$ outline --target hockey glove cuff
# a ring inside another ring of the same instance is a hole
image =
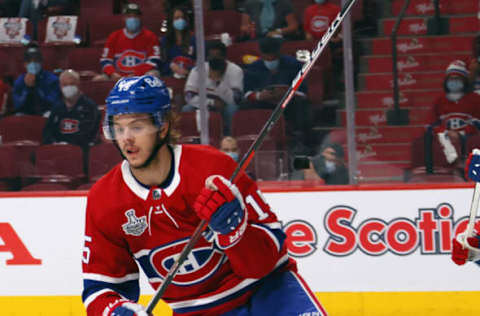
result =
[[[237,187],[222,176],[215,175],[206,179],[206,187],[202,189],[194,204],[194,208],[198,216],[203,219],[209,221],[209,226],[216,234],[217,245],[222,249],[226,249],[236,244],[241,238],[246,229],[247,223],[247,215],[242,197]]]

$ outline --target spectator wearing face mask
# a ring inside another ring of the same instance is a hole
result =
[[[286,55],[282,55],[280,51],[282,43],[282,39],[267,37],[259,40],[259,47],[261,54],[261,58],[246,67],[244,80],[245,96],[245,102],[242,107],[245,109],[253,108],[262,109],[274,109],[288,90],[292,82],[303,65],[293,57]],[[311,123],[310,104],[307,98],[307,90],[306,81],[304,81],[297,91],[285,110],[284,114],[287,125],[287,133],[292,147],[291,148],[294,154],[307,154],[307,149],[309,141],[309,132]]]
[[[103,74],[95,76],[93,80],[112,80],[116,81],[122,77],[129,76],[138,76],[146,74],[157,76],[159,75],[158,69],[160,61],[160,49],[157,36],[151,31],[142,26],[142,22],[141,17],[142,13],[138,4],[132,3],[128,3],[124,8],[123,12],[125,24],[125,28],[113,32],[109,36],[105,45],[103,53],[100,59]]]
[[[335,143],[327,143],[322,145],[319,151],[319,154],[308,160],[308,168],[300,170],[296,170],[292,173],[291,180],[319,180],[328,185],[341,185],[349,183],[349,177],[347,168],[344,161],[344,151],[342,145]]]
[[[94,101],[87,97],[79,90],[80,76],[76,71],[70,69],[62,72],[59,78],[62,95],[62,102],[52,110],[43,132],[43,144],[58,143],[65,143],[77,145],[86,148],[95,142],[99,128],[101,115]]]
[[[230,136],[226,136],[221,140],[220,145],[220,150],[232,158],[235,162],[239,163],[239,150],[238,146],[237,141],[236,139]]]
[[[30,44],[26,49],[24,55],[24,64],[26,69],[26,73],[20,75],[15,81],[13,89],[13,94],[14,112],[19,113],[33,115],[41,115],[48,116],[52,108],[56,106],[61,101],[61,95],[59,87],[58,77],[49,71],[42,69],[42,55],[37,44]]]
[[[437,133],[446,131],[449,137],[456,138],[460,135],[470,134],[476,131],[475,125],[478,118],[480,118],[480,96],[472,92],[469,77],[469,73],[464,62],[460,60],[455,60],[447,67],[444,83],[444,94],[435,100],[434,109],[435,121],[433,124],[434,129]]]
[[[433,163],[434,159],[432,149],[432,143],[438,139],[442,147],[447,161],[454,167],[457,163],[461,166],[465,153],[465,141],[468,136],[478,132],[480,113],[480,96],[472,92],[469,80],[469,73],[466,67],[466,63],[460,60],[455,60],[447,67],[443,87],[445,92],[438,97],[434,104],[434,118],[433,122],[429,127],[425,135],[425,152],[426,156],[425,160],[427,172],[433,172]],[[456,151],[454,144],[461,144],[461,152]]]
[[[238,105],[243,97],[243,70],[236,64],[226,60],[227,50],[226,46],[220,41],[212,41],[207,44],[207,53],[206,72],[209,74],[206,82],[208,110],[221,112],[224,120],[224,135],[231,135],[231,127],[233,115],[238,109]],[[183,107],[182,111],[187,112],[199,109],[200,105],[200,100],[198,95],[199,89],[199,75],[196,67],[189,74],[185,87],[185,97],[187,104]]]
[[[161,72],[163,76],[173,76],[179,79],[187,77],[189,72],[194,65],[194,61],[196,57],[195,48],[195,39],[192,33],[192,28],[186,8],[182,7],[175,7],[171,12],[168,18],[167,34],[161,39],[161,56],[162,61]]]

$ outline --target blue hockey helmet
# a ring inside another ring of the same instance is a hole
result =
[[[114,86],[106,100],[106,112],[103,130],[107,139],[114,139],[112,127],[112,118],[116,115],[127,114],[144,113],[151,114],[157,127],[161,127],[164,122],[165,116],[170,112],[171,108],[169,92],[162,80],[150,75],[145,75],[137,77],[128,77],[120,79]]]

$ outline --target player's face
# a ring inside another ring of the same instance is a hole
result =
[[[149,115],[141,114],[126,114],[124,115],[118,115],[114,117],[113,126],[116,141],[126,159],[127,159],[132,168],[138,167],[143,165],[150,155],[156,143],[158,135],[158,128],[153,123]]]

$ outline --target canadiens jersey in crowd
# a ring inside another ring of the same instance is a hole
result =
[[[474,93],[468,93],[462,97],[459,101],[451,101],[446,98],[445,95],[440,96],[436,101],[434,105],[435,125],[435,132],[441,132],[447,129],[462,132],[469,134],[475,131],[478,124],[478,119],[480,119],[480,96]]]
[[[118,30],[114,32],[108,37],[100,62],[103,68],[103,72],[109,75],[116,72],[123,76],[128,75],[142,75],[150,70],[158,68],[160,61],[160,52],[158,39],[156,35],[146,28],[142,28],[139,32],[133,35],[128,33],[125,29]]]
[[[211,147],[199,145],[176,145],[170,148],[173,154],[171,173],[160,187],[146,188],[134,178],[126,161],[117,166],[95,184],[89,192],[86,215],[85,250],[83,260],[84,284],[83,299],[88,315],[108,315],[109,309],[120,300],[127,299],[136,301],[139,296],[139,272],[137,263],[146,275],[151,285],[156,289],[163,281],[168,271],[188,241],[200,220],[193,209],[193,203],[205,184],[206,177],[217,174],[229,179],[236,166],[235,162]],[[241,239],[228,249],[221,249],[215,240],[205,234],[196,245],[162,297],[174,311],[174,315],[219,315],[235,307],[245,304],[261,281],[259,279],[273,271],[297,270],[294,261],[288,258],[284,241],[285,236],[276,217],[264,200],[254,181],[241,172],[235,182],[243,197],[248,213],[248,225]]]
[[[334,20],[340,11],[340,7],[338,5],[331,3],[326,3],[321,5],[317,4],[312,5],[307,8],[304,13],[304,30],[312,35],[315,39],[320,39],[328,29],[333,20]]]
[[[50,115],[43,131],[43,144],[58,142],[65,142],[81,146],[86,146],[90,143],[95,141],[99,128],[101,115],[94,101],[84,95],[81,95],[74,106],[70,109],[62,102],[53,109]]]

